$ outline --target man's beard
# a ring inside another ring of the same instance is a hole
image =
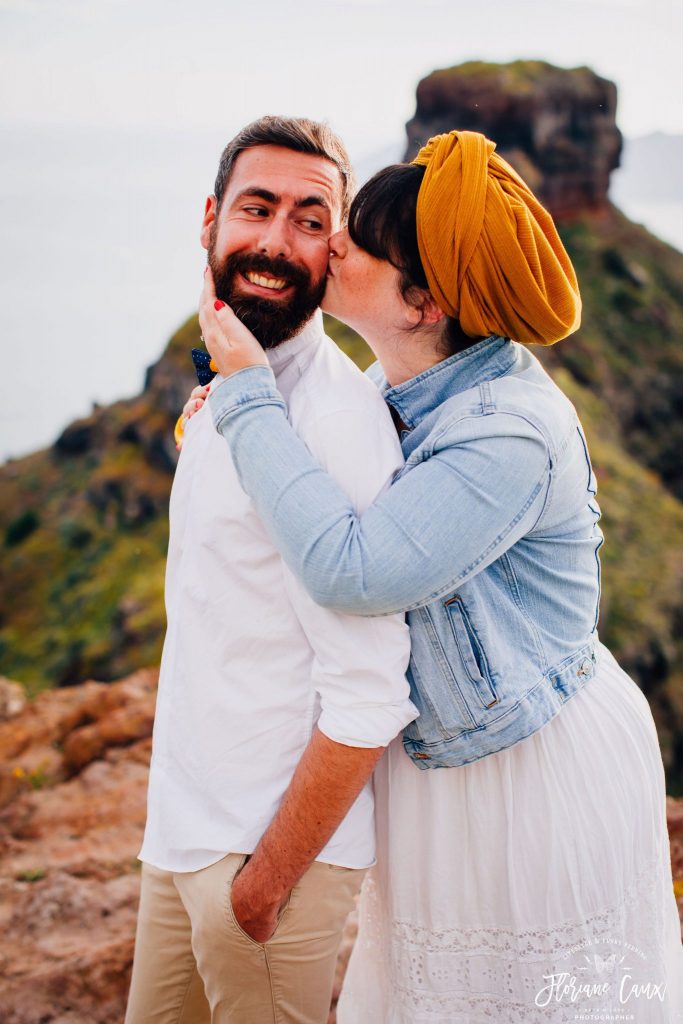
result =
[[[325,288],[326,281],[324,276],[319,283],[314,283],[305,269],[282,258],[271,258],[259,253],[232,253],[221,266],[216,259],[213,243],[209,248],[208,261],[212,272],[217,297],[230,305],[237,316],[254,335],[265,349],[273,348],[292,337],[306,324],[320,304]],[[236,288],[236,275],[249,272],[267,273],[273,277],[286,280],[287,284],[293,286],[293,292],[289,299],[282,300],[270,299],[244,294]]]

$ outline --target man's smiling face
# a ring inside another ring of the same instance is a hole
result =
[[[273,347],[296,334],[310,318],[320,302],[325,288],[328,259],[328,237],[340,227],[341,179],[337,166],[326,158],[271,145],[248,148],[237,157],[219,211],[214,196],[207,201],[201,236],[202,244],[207,248],[217,296],[229,304],[265,347]]]

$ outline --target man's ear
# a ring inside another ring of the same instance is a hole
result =
[[[206,199],[204,216],[202,222],[202,226],[200,234],[200,241],[203,248],[208,249],[211,235],[212,227],[215,223],[217,210],[217,203],[215,195],[211,195]]]

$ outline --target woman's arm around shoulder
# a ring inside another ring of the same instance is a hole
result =
[[[424,451],[424,460],[409,464],[397,480],[360,516],[339,486],[320,468],[290,425],[270,367],[259,366],[246,369],[226,379],[212,391],[209,402],[216,427],[228,441],[239,477],[289,567],[319,604],[344,612],[372,615],[410,610],[448,593],[496,559],[534,526],[543,510],[550,478],[548,449],[540,432],[525,418],[504,412],[463,418],[441,429],[439,440]]]

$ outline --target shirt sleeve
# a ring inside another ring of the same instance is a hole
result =
[[[329,738],[341,744],[356,747],[385,747],[419,714],[409,698],[409,687],[405,676],[409,658],[409,631],[403,616],[394,615],[378,618],[371,618],[335,612],[317,605],[289,569],[283,565],[285,586],[302,628],[313,651],[312,681],[320,701],[320,716],[316,725]]]
[[[546,443],[537,428],[522,416],[500,413],[464,419],[448,428],[423,461],[412,466],[359,515],[335,481],[321,468],[290,426],[270,368],[252,367],[225,379],[209,399],[216,427],[230,444],[233,460],[245,491],[249,494],[288,566],[317,603],[339,611],[379,616],[418,607],[447,594],[487,566],[534,527],[544,507],[550,482],[550,461]]]
[[[329,738],[341,744],[357,747],[385,747],[419,713],[410,700],[406,674],[410,653],[409,629],[402,614],[378,618],[367,618],[333,611],[317,605],[289,568],[283,564],[285,588],[313,652],[312,682],[320,700],[320,716],[316,725]],[[388,484],[403,462],[400,446],[385,409],[373,405],[319,416],[302,427],[302,436],[315,459],[341,487],[356,512],[363,512]]]

